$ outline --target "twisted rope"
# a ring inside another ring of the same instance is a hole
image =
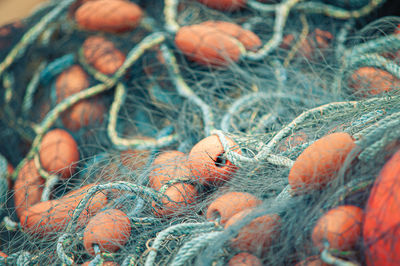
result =
[[[85,196],[79,203],[73,213],[71,221],[68,225],[65,230],[66,234],[71,233],[76,227],[77,220],[84,209],[86,205],[89,201],[97,192],[107,190],[107,191],[115,189],[118,190],[128,191],[139,195],[143,193],[144,198],[150,198],[151,200],[158,201],[163,196],[160,193],[150,188],[138,185],[123,181],[116,182],[102,185],[97,185],[89,189]]]
[[[204,223],[189,223],[174,225],[164,230],[159,233],[154,241],[148,254],[145,262],[145,266],[150,266],[154,265],[155,257],[156,259],[157,252],[160,247],[162,243],[169,235],[174,234],[191,234],[195,233],[208,232],[215,229],[215,223],[211,222]]]
[[[74,259],[70,257],[65,253],[64,246],[64,242],[67,241],[69,236],[66,234],[64,234],[58,239],[57,244],[57,254],[62,263],[66,265],[71,265],[74,263]]]
[[[160,49],[166,62],[166,66],[173,83],[175,86],[179,95],[186,98],[197,105],[201,109],[203,114],[204,128],[206,136],[210,135],[210,133],[214,128],[214,120],[212,112],[210,106],[206,104],[203,100],[196,95],[193,91],[186,83],[182,77],[175,57],[171,51],[170,51],[166,45],[161,45]]]
[[[177,134],[173,134],[165,136],[155,139],[146,139],[134,138],[130,139],[124,138],[119,137],[117,131],[116,133],[118,113],[126,97],[126,90],[125,86],[121,83],[119,83],[116,88],[113,102],[110,109],[109,122],[107,128],[107,132],[110,139],[114,146],[121,149],[134,148],[144,149],[155,148],[161,148],[170,145],[175,142],[179,139]]]
[[[286,0],[279,4],[275,5],[273,8],[275,12],[275,20],[274,24],[273,35],[271,39],[260,49],[256,52],[247,52],[244,57],[251,60],[263,60],[274,49],[280,44],[282,40],[283,30],[285,26],[289,13],[294,6],[302,0]],[[255,1],[249,1],[250,5],[255,3]],[[260,7],[260,5],[257,6]]]
[[[213,243],[218,236],[222,235],[222,232],[212,232],[210,233],[204,234],[194,238],[191,240],[185,243],[179,250],[175,257],[171,263],[171,266],[181,266],[183,265],[196,256],[201,249],[210,244]]]
[[[228,142],[223,132],[221,131],[214,131],[218,136],[225,151],[227,157],[229,161],[230,161],[235,165],[242,167],[246,166],[251,165],[255,166],[261,162],[266,161],[272,164],[280,166],[284,166],[290,168],[291,168],[294,162],[288,158],[278,155],[264,153],[263,157],[258,156],[261,152],[252,158],[247,157],[242,155],[235,152],[232,152]]]
[[[177,13],[177,9],[179,1],[175,0],[165,0],[164,3],[164,8],[165,26],[166,30],[172,33],[175,33],[180,27],[176,20]]]
[[[297,96],[281,93],[274,93],[256,92],[254,93],[248,94],[238,98],[232,103],[221,120],[221,124],[220,126],[223,131],[228,132],[230,131],[230,123],[232,116],[239,112],[240,110],[245,108],[248,106],[252,106],[256,103],[260,101],[266,101],[276,99],[285,99],[290,100],[297,103],[305,103],[310,102],[306,99]]]
[[[22,108],[22,114],[26,116],[31,109],[33,105],[33,97],[39,85],[41,74],[41,73],[45,68],[47,64],[47,62],[42,62],[37,69],[27,87],[27,89],[25,95],[23,99]]]

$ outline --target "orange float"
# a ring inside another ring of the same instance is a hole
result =
[[[22,213],[27,209],[36,203],[40,202],[42,194],[45,181],[39,173],[32,159],[24,164],[19,172],[14,184],[14,201],[15,209],[17,217],[21,217]]]
[[[71,221],[73,213],[90,188],[94,187],[94,184],[90,184],[68,193],[59,199],[40,202],[32,206],[22,213],[20,220],[21,226],[24,232],[25,232],[40,238],[57,235],[56,234],[63,231]],[[93,216],[103,208],[108,202],[107,196],[103,193],[96,193],[86,205],[79,217],[77,224],[78,228],[81,228],[86,225],[89,220],[89,218]]]
[[[245,5],[246,1],[247,0],[199,0],[197,1],[211,8],[223,11],[232,11],[237,10]]]
[[[78,8],[75,13],[75,19],[80,27],[86,30],[101,31],[113,33],[120,33],[130,31],[136,28],[140,22],[143,15],[143,13],[140,7],[134,3],[128,1],[118,0],[98,0],[96,1],[87,1]]]
[[[258,255],[261,255],[269,249],[273,242],[279,235],[281,223],[279,215],[275,214],[269,214],[256,218],[246,225],[242,227],[239,231],[237,236],[231,240],[230,244],[232,248]],[[225,225],[225,229],[226,229],[245,218],[249,214],[254,210],[252,209],[245,209],[230,218]]]
[[[95,255],[95,251],[93,249],[93,245],[98,245],[100,250],[103,252],[115,252],[128,242],[131,232],[131,228],[130,221],[126,214],[119,210],[115,209],[111,209],[100,212],[91,218],[84,232],[83,239],[83,243],[86,250],[90,255]]]
[[[191,26],[185,26],[180,28],[175,37],[175,43],[179,50],[190,59],[202,65],[223,66],[228,66],[230,63],[239,61],[241,51],[236,39],[228,35],[223,33],[216,29],[205,25],[193,25]]]
[[[93,36],[86,39],[83,45],[83,54],[88,64],[92,65],[95,69],[104,74],[109,75],[113,74],[121,67],[125,60],[125,55],[121,51],[116,48],[112,42],[102,37],[98,36]]]
[[[361,238],[361,232],[363,216],[364,214],[362,209],[356,206],[350,205],[343,205],[330,210],[321,217],[317,222],[312,233],[312,238],[314,245],[320,249],[324,249],[324,243],[326,240],[329,244],[329,248],[345,251],[353,249]]]
[[[372,67],[362,67],[354,71],[354,72],[349,79],[348,83],[350,88],[354,89],[355,93],[365,97],[367,96],[380,94],[381,93],[388,92],[394,89],[400,89],[400,80],[396,79],[393,75],[384,70]]]
[[[398,197],[400,190],[399,175],[400,177],[400,149],[387,161],[376,179],[369,196],[365,209],[365,216],[363,226],[363,233],[364,249],[366,261],[366,265],[400,265],[400,232],[399,228],[400,220],[400,211],[399,213],[400,204]]]
[[[89,87],[89,77],[80,65],[74,65],[64,71],[57,77],[55,86],[56,88],[57,103],[58,103],[72,95],[77,93]]]
[[[175,37],[175,43],[179,50],[191,60],[203,65],[220,66],[227,66],[233,62],[237,62],[239,59],[242,53],[248,50],[254,51],[261,46],[261,40],[252,32],[244,29],[238,25],[229,22],[221,21],[207,21],[202,23],[194,25],[181,27]]]
[[[186,156],[184,153],[177,151],[168,151],[158,155],[154,160],[152,164],[152,169],[149,175],[149,186],[155,190],[159,190],[164,184],[168,183],[172,179],[189,177],[190,171],[186,164]]]
[[[62,120],[63,124],[68,130],[73,131],[77,131],[85,127],[92,126],[96,124],[100,124],[103,122],[104,116],[106,112],[106,108],[99,98],[94,98],[92,99],[82,100],[75,104],[67,110],[62,114]]]
[[[77,131],[83,127],[86,127],[97,122],[102,123],[106,108],[99,98],[95,98],[91,99],[85,99],[78,102],[68,109],[61,115],[64,127],[71,131]],[[80,65],[74,65],[59,75],[56,81],[56,89],[57,103],[72,95],[77,93],[89,87],[89,77]]]
[[[348,133],[340,132],[327,135],[316,141],[305,149],[298,157],[291,168],[288,179],[289,180],[289,184],[293,192],[304,192],[310,189],[320,189],[335,178],[337,173],[342,166],[347,156],[353,149],[356,145],[352,137]]]
[[[50,173],[54,173],[58,174],[63,178],[67,178],[71,177],[74,173],[79,159],[79,155],[78,146],[76,142],[73,138],[67,131],[60,129],[53,129],[44,135],[40,146],[39,153],[40,161],[43,168]]]
[[[207,219],[212,221],[219,219],[219,224],[223,225],[234,215],[244,210],[249,209],[261,204],[263,202],[253,195],[243,192],[227,192],[216,199],[211,203],[207,210]]]
[[[216,29],[223,33],[228,35],[236,39],[243,44],[243,46],[247,49],[245,50],[256,51],[262,44],[262,43],[259,37],[251,31],[247,30],[236,24],[224,21],[207,21],[200,24],[201,25],[208,26]]]
[[[226,153],[217,135],[213,135],[203,139],[193,146],[189,154],[188,162],[193,178],[202,184],[218,184],[222,182],[230,180],[238,168],[228,160],[223,159],[222,156]],[[226,137],[229,145],[235,153],[241,154],[241,150],[237,148],[237,143],[228,137]]]
[[[189,209],[190,204],[194,203],[198,194],[197,190],[193,185],[182,183],[177,183],[167,188],[162,199],[160,205],[153,202],[152,207],[153,205],[153,211],[156,216],[162,217],[168,217],[174,215],[178,215],[183,213]]]

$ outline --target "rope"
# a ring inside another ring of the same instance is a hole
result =
[[[154,265],[154,262],[158,251],[162,243],[169,235],[174,234],[189,234],[205,232],[209,232],[215,228],[215,224],[212,222],[208,222],[204,223],[189,223],[174,225],[164,230],[159,233],[154,241],[148,254],[146,259],[145,266],[150,266]]]
[[[206,246],[214,242],[216,238],[222,234],[221,232],[211,232],[194,238],[190,241],[185,243],[179,250],[174,259],[171,263],[172,266],[181,266],[188,262],[194,257],[198,254],[199,250],[200,250]]]

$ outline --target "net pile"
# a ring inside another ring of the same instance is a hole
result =
[[[396,1],[380,0],[303,1],[299,0],[267,1],[244,0],[194,1],[63,0],[46,2],[27,19],[0,28],[0,84],[1,88],[0,153],[1,251],[0,264],[13,265],[346,265],[395,265],[399,263],[400,236],[397,229],[400,211],[396,190],[399,176],[400,96],[400,21]]]

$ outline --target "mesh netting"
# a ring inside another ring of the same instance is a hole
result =
[[[362,265],[396,265],[400,263],[399,207],[396,190],[399,176],[400,104],[400,4],[394,0],[315,0],[311,1],[201,0],[130,1],[126,0],[65,0],[45,2],[26,19],[0,27],[0,135],[0,203],[1,219],[0,264],[15,265]]]

